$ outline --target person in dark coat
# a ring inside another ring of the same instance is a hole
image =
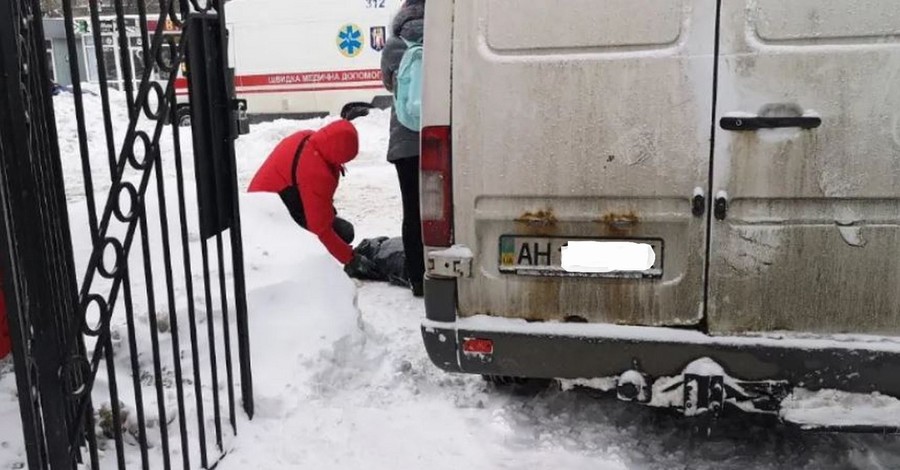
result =
[[[290,135],[279,143],[257,172],[250,184],[248,191],[278,193],[296,224],[316,235],[333,257],[346,267],[364,273],[374,268],[370,261],[355,253],[350,245],[354,238],[354,228],[351,223],[337,216],[333,201],[344,166],[358,155],[359,141],[357,130],[350,121],[358,117],[367,115],[371,106],[364,103],[349,103],[341,112],[342,119],[334,122],[317,131],[303,130]]]
[[[421,296],[423,292],[424,258],[421,228],[419,185],[420,139],[419,132],[405,128],[398,120],[396,114],[392,109],[389,145],[387,156],[388,160],[395,165],[400,185],[403,207],[402,232],[409,279],[414,295]],[[407,46],[405,41],[423,43],[425,0],[407,0],[393,20],[390,36],[382,53],[381,64],[384,86],[393,93],[396,83],[396,74]]]

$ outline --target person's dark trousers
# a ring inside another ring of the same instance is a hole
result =
[[[419,156],[399,160],[394,162],[398,175],[402,198],[403,210],[402,235],[409,279],[413,286],[421,288],[425,270],[424,261],[423,244],[421,232],[420,200],[419,187]]]
[[[296,188],[290,187],[278,193],[291,216],[300,227],[307,229],[307,225],[302,202]],[[355,237],[355,233],[354,226],[348,221],[339,217],[335,216],[333,227],[337,235],[348,244],[352,243]]]

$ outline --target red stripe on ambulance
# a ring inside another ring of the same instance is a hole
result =
[[[237,89],[253,87],[282,87],[271,92],[296,91],[323,91],[346,88],[297,88],[285,89],[284,86],[313,86],[321,84],[342,84],[372,82],[381,82],[383,73],[378,69],[367,69],[363,70],[335,71],[320,71],[295,73],[244,75],[235,77],[235,85]],[[178,77],[175,83],[176,90],[187,90],[187,80],[182,77]],[[255,94],[269,91],[267,90],[253,90]],[[381,88],[377,86],[367,86],[364,88]]]

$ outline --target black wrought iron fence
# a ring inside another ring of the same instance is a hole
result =
[[[5,103],[0,105],[0,254],[7,293],[23,424],[30,468],[210,468],[227,450],[227,441],[237,431],[239,406],[252,417],[253,405],[242,244],[234,154],[236,104],[229,79],[224,8],[219,0],[158,0],[158,14],[148,19],[146,0],[137,0],[139,31],[129,31],[122,0],[115,0],[115,42],[104,41],[96,0],[89,1],[90,32],[76,32],[71,0],[62,0],[73,84],[71,94],[51,97],[46,63],[39,0],[0,0],[0,92]],[[85,90],[77,57],[92,42],[97,83]],[[109,87],[106,61],[118,55],[122,91]],[[193,127],[180,128],[173,117],[178,106],[190,106]],[[134,64],[132,49],[138,42],[145,64]]]

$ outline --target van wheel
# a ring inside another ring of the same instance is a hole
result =
[[[516,395],[533,395],[545,391],[553,385],[554,381],[550,379],[537,379],[516,377],[489,375],[482,375],[483,379],[488,382],[495,388],[499,390],[510,392]]]
[[[175,123],[180,127],[190,127],[192,124],[190,109],[186,107],[181,107],[176,112],[176,118]]]

